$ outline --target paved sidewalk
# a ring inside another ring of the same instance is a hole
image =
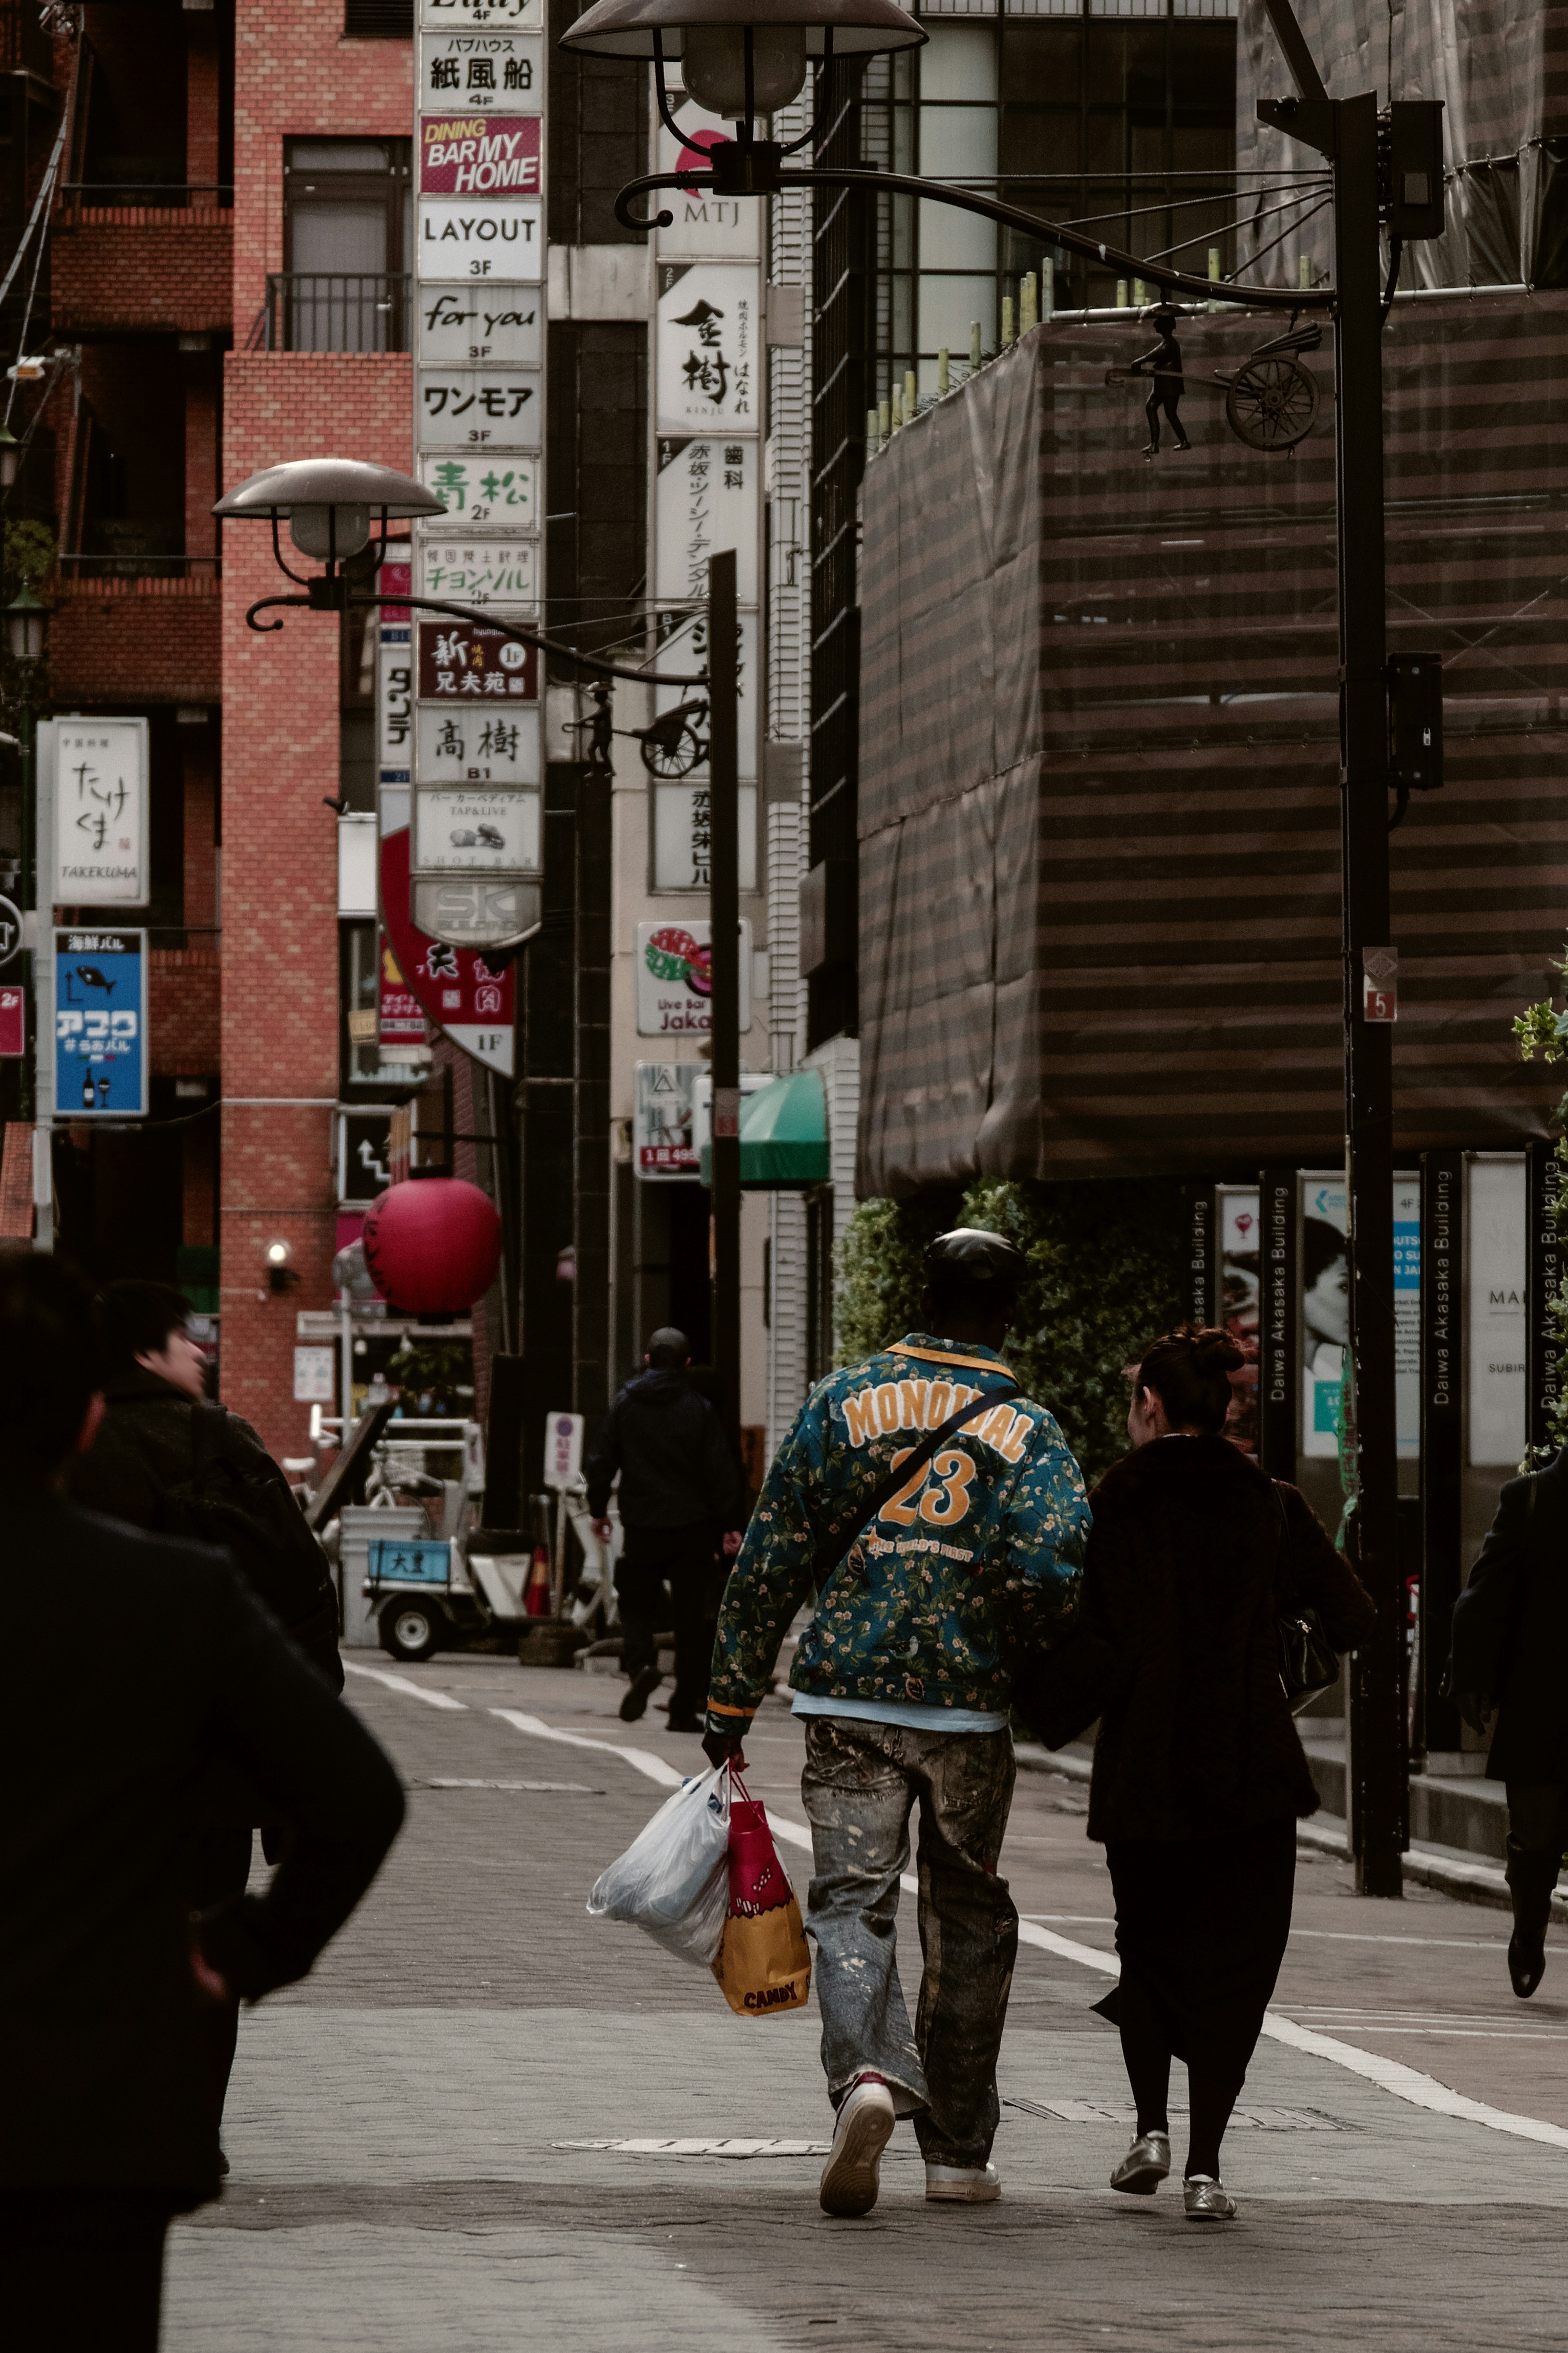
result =
[[[620,1756],[521,1731],[493,1709],[692,1770],[698,1744],[665,1733],[657,1704],[638,1727],[617,1723],[618,1682],[459,1655],[405,1671],[363,1653],[349,1694],[396,1757],[411,1788],[410,1821],[380,1883],[311,1978],[244,2018],[226,2137],[235,2170],[224,2201],[178,2227],[172,2238],[166,2347],[476,2353],[535,2342],[573,2348],[791,2348],[840,2341],[897,2353],[1024,2346],[1465,2348],[1561,2344],[1568,2150],[1415,2106],[1330,2061],[1268,2041],[1260,2046],[1226,2162],[1243,2216],[1221,2232],[1187,2226],[1177,2198],[1120,2200],[1104,2184],[1129,2130],[1118,2038],[1088,2011],[1107,1979],[1059,1951],[1022,1950],[1001,2063],[1003,2200],[988,2210],[928,2209],[910,2128],[895,2136],[877,2213],[858,2223],[821,2216],[813,2155],[642,2154],[582,2145],[616,2140],[822,2139],[828,2127],[812,2010],[755,2021],[733,2019],[705,1975],[582,1908],[590,1882],[661,1801],[660,1787]],[[1352,2049],[1383,2053],[1519,2121],[1568,2127],[1568,1938],[1535,2001],[1518,2005],[1507,1986],[1500,1917],[1422,1893],[1399,1905],[1358,1901],[1339,1860],[1302,1856],[1294,1936],[1276,2011]],[[1110,1947],[1108,1874],[1084,1837],[1080,1786],[1022,1775],[1003,1862],[1020,1907],[1047,1936],[1103,1953]],[[753,1791],[797,1822],[800,1736],[781,1701],[767,1707],[751,1741]],[[780,1847],[798,1883],[806,1858]]]

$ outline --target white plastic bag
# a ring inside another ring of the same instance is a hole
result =
[[[633,1922],[668,1951],[704,1967],[713,1964],[723,1936],[728,1898],[728,1857],[730,1825],[730,1770],[726,1764],[688,1779],[663,1805],[627,1850],[602,1873],[591,1892],[586,1907],[590,1915]]]

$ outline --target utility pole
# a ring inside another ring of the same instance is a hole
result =
[[[1389,796],[1390,777],[1381,353],[1379,117],[1375,92],[1331,101],[1288,1],[1264,1],[1298,90],[1298,100],[1259,103],[1258,117],[1323,153],[1333,169],[1336,400],[1347,1233],[1353,1424],[1343,1435],[1358,1483],[1350,1548],[1379,1612],[1377,1632],[1355,1653],[1350,1717],[1351,1830],[1358,1892],[1394,1898],[1402,1894],[1401,1856],[1408,1843],[1408,1758],[1404,1681],[1405,1606],[1398,1548],[1394,1358],[1392,1024],[1397,1013],[1397,965],[1390,940]]]
[[[712,1250],[712,1361],[718,1382],[720,1409],[737,1445],[740,1417],[740,1235],[741,1184],[739,1033],[740,975],[738,794],[738,678],[736,556],[732,549],[709,557],[708,691],[710,712],[711,1189]]]

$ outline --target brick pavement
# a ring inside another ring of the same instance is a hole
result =
[[[522,1672],[500,1659],[440,1659],[405,1675],[465,1703],[448,1711],[353,1676],[350,1692],[411,1783],[410,1821],[380,1883],[310,1979],[244,2019],[226,2136],[236,2171],[224,2201],[176,2229],[171,2250],[168,2348],[375,2347],[382,2353],[548,2342],[574,2348],[820,2346],[826,2327],[888,2353],[1032,2344],[1237,2347],[1504,2348],[1561,2342],[1561,2253],[1568,2154],[1415,2108],[1336,2066],[1270,2042],[1260,2046],[1245,2101],[1294,2112],[1319,2129],[1235,2131],[1226,2151],[1242,2221],[1213,2235],[1185,2225],[1177,2200],[1119,2200],[1103,2186],[1126,2127],[1006,2108],[996,2150],[1006,2193],[991,2210],[927,2210],[909,2128],[896,2136],[873,2218],[832,2223],[816,2209],[815,2158],[649,2158],[556,2145],[618,2137],[823,2136],[826,2124],[812,2014],[734,2021],[700,1972],[582,1909],[587,1884],[658,1803],[660,1791],[616,1757],[525,1736],[488,1712],[501,1705],[689,1765],[696,1744],[614,1721],[616,1683]],[[1568,2031],[1507,1993],[1498,1916],[1429,1897],[1398,1906],[1357,1902],[1340,1863],[1304,1862],[1282,2009],[1420,2016],[1418,2040],[1367,2042],[1451,2083],[1458,2052],[1474,2094],[1529,2115],[1557,2114],[1568,2076]],[[1087,2011],[1104,1982],[1062,1957],[1024,1949],[1000,2068],[1004,2099],[1122,2110],[1127,2097],[1116,2037]],[[1081,1943],[1109,1944],[1107,1883],[1071,1784],[1023,1776],[1004,1862],[1021,1906]],[[759,1723],[752,1788],[798,1820],[797,1736],[780,1702]],[[430,1788],[433,1779],[578,1783],[569,1789]],[[1456,2042],[1446,2021],[1479,2016],[1497,2041]]]

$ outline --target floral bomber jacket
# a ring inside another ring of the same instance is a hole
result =
[[[789,1680],[795,1690],[821,1696],[1005,1710],[1020,1651],[1030,1640],[1046,1641],[1074,1612],[1089,1516],[1082,1474],[1050,1412],[1025,1398],[983,1412],[984,1395],[1014,1378],[994,1352],[917,1333],[858,1366],[832,1374],[813,1389],[772,1466],[722,1599],[710,1691],[709,1729],[731,1737],[744,1732],[766,1687],[784,1637],[814,1588],[815,1560],[910,1451],[973,1396],[977,1414],[861,1535],[818,1597],[816,1615],[800,1636]]]

